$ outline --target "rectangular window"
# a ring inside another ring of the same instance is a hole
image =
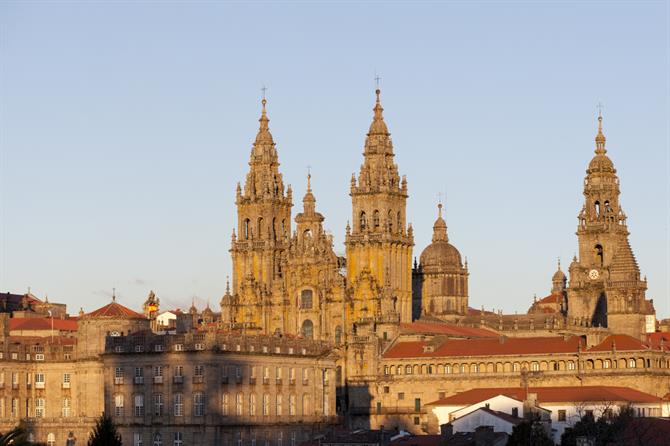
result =
[[[282,395],[277,395],[276,398],[276,415],[278,416],[282,416],[282,412],[283,400]]]
[[[121,367],[117,367],[115,368],[114,379],[114,383],[117,384],[123,384],[123,368]]]
[[[142,394],[136,394],[134,397],[134,413],[135,417],[139,417],[144,416],[144,395]]]
[[[35,417],[38,418],[43,418],[45,415],[45,399],[43,398],[36,398],[35,401]]]
[[[154,383],[158,384],[162,384],[163,382],[163,367],[159,365],[160,366],[154,366],[153,371],[154,374],[153,379]]]
[[[382,410],[382,404],[381,402],[377,402],[376,405],[376,414],[379,415],[381,414]]]
[[[44,389],[45,387],[45,377],[44,373],[40,372],[36,372],[38,373],[35,373],[35,388],[38,389]]]
[[[164,405],[163,394],[159,393],[157,393],[153,395],[154,405],[154,415],[158,416],[162,416],[163,414],[163,407]]]
[[[420,425],[420,417],[414,417],[413,421],[414,423],[414,425]]]
[[[193,394],[194,411],[194,416],[204,416],[204,408],[205,404],[204,402],[205,398],[204,397],[204,393],[200,392],[197,392]]]
[[[386,394],[388,394],[390,391],[390,387],[388,386],[384,386],[383,388],[383,392]]]
[[[565,422],[566,420],[566,410],[558,410],[558,421],[561,422]]]
[[[236,396],[236,415],[241,416],[243,413],[243,394],[239,392]]]
[[[12,418],[16,418],[18,415],[18,399],[16,398],[12,398],[11,403],[11,416]]]
[[[19,376],[18,372],[12,372],[12,386],[15,390],[18,386],[19,382]]]
[[[133,434],[133,445],[136,446],[142,446],[143,444],[142,434],[137,432]]]
[[[71,374],[69,373],[63,373],[62,389],[63,388],[70,388],[71,382]]]
[[[124,400],[124,396],[121,394],[116,394],[114,398],[115,408],[115,416],[119,417],[123,416]]]
[[[446,396],[446,392],[442,391],[438,393],[438,399],[444,399]]]
[[[174,416],[183,416],[183,395],[180,393],[178,393],[174,395]]]
[[[173,446],[182,446],[183,444],[183,439],[182,432],[174,432],[174,437]]]
[[[421,409],[421,399],[419,398],[415,398],[415,412],[419,412]]]
[[[204,366],[202,365],[196,365],[194,368],[194,373],[193,382],[196,383],[200,383],[204,382]]]
[[[62,417],[66,417],[64,418],[70,417],[71,411],[71,399],[67,397],[63,399],[62,410]]]
[[[183,376],[183,367],[182,365],[178,365],[174,367],[174,376]]]

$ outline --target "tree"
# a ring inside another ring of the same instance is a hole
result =
[[[96,425],[91,433],[88,442],[88,446],[122,446],[122,442],[121,437],[117,430],[116,426],[110,417],[104,413],[103,413],[96,423]]]
[[[0,434],[0,446],[31,446],[35,444],[35,443],[28,441],[28,432],[23,423],[21,423],[13,429],[3,434]]]
[[[514,427],[512,433],[507,442],[507,446],[554,446],[554,442],[548,436],[543,424],[537,419],[529,419],[531,420],[526,420]]]
[[[587,437],[593,439],[596,446],[615,445],[620,444],[621,437],[623,433],[632,427],[631,423],[635,420],[634,411],[630,406],[625,406],[620,408],[616,414],[605,412],[597,421],[591,412],[587,412],[572,428],[567,428],[561,438],[561,446],[576,446],[578,437]]]

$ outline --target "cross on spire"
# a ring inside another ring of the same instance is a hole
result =
[[[376,74],[374,79],[376,83],[376,88],[379,89],[381,78],[378,74]]]
[[[597,105],[598,112],[598,116],[601,117],[602,117],[602,110],[604,106],[603,106],[602,102],[599,101]]]
[[[268,88],[263,84],[262,89],[261,87],[262,95],[262,99],[265,100],[266,100],[266,92]]]

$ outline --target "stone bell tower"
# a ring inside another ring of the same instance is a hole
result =
[[[640,271],[628,240],[627,218],[619,204],[620,183],[612,161],[606,154],[605,139],[602,129],[602,116],[599,115],[595,154],[588,167],[584,184],[585,203],[578,217],[579,222],[577,232],[579,247],[579,259],[575,258],[569,268],[570,284],[568,291],[568,319],[571,324],[608,327],[614,332],[639,336],[644,330],[646,316],[654,314],[652,302],[645,300],[646,280],[640,280]]]
[[[291,232],[291,218],[292,194],[290,185],[285,189],[279,167],[278,155],[273,138],[269,130],[265,99],[263,99],[259,130],[252,148],[244,190],[238,182],[236,200],[238,219],[237,234],[233,231],[230,253],[232,257],[233,270],[232,285],[232,299],[228,299],[233,308],[230,313],[233,325],[243,324],[247,328],[255,328],[269,334],[284,325],[282,319],[283,264]]]
[[[357,179],[353,174],[351,181],[352,212],[353,226],[347,228],[346,238],[347,272],[348,283],[353,287],[353,304],[350,309],[351,320],[390,320],[395,318],[403,322],[412,322],[412,267],[411,263],[413,242],[412,228],[406,224],[407,183],[405,178],[400,178],[397,166],[394,162],[393,146],[387,126],[384,121],[379,89],[377,89],[374,116],[365,142],[364,159]]]

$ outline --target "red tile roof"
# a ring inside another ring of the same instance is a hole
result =
[[[662,398],[627,387],[601,386],[572,386],[570,387],[528,387],[528,393],[536,393],[538,404],[553,403],[596,402],[600,401],[642,403],[659,403]],[[519,400],[524,400],[526,395],[525,389],[520,387],[501,387],[499,388],[477,388],[466,391],[429,403],[429,405],[451,405],[455,406],[475,404],[498,395],[502,395]]]
[[[433,357],[507,355],[559,353],[568,353],[577,352],[582,339],[574,335],[566,339],[562,337],[545,337],[511,338],[502,337],[493,339],[448,339],[440,345],[436,345],[433,352],[424,349],[432,344],[428,341],[402,341],[395,344],[383,354],[383,358],[396,358]]]
[[[656,333],[651,333],[647,335],[647,343],[652,349],[656,349],[658,350],[662,349],[666,351],[670,350],[670,333],[666,332],[654,332]]]
[[[77,343],[77,339],[75,337],[59,336],[53,336],[53,340],[51,336],[46,336],[42,337],[38,336],[8,336],[9,343],[16,344],[45,344],[68,345],[74,345]]]
[[[550,295],[545,297],[538,301],[537,303],[544,304],[550,304],[561,303],[564,297],[560,294],[552,294]]]
[[[602,351],[612,351],[614,345],[617,351],[632,350],[647,350],[648,348],[644,343],[637,339],[627,335],[609,335],[602,342],[590,348],[589,351],[599,352]]]
[[[83,316],[89,318],[105,318],[128,319],[145,319],[145,316],[113,301],[113,302],[89,313]]]
[[[72,319],[44,318],[34,317],[36,318],[10,318],[9,323],[10,331],[25,330],[49,330],[53,329],[59,331],[77,331],[77,321]]]
[[[497,337],[498,334],[490,330],[478,328],[460,326],[452,324],[417,321],[412,323],[402,323],[401,328],[403,332],[441,334],[445,334],[453,336],[464,337],[486,338]]]

